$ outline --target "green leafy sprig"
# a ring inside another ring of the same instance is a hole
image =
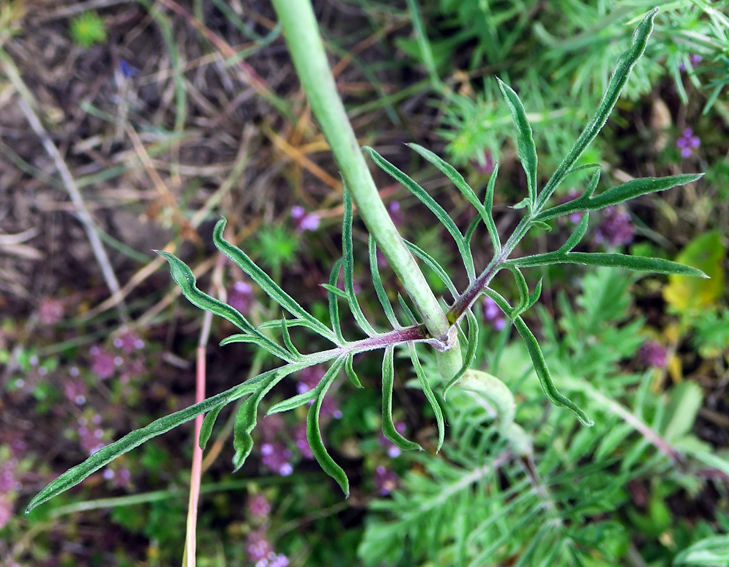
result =
[[[478,325],[472,309],[478,297],[487,293],[513,322],[525,343],[545,395],[550,401],[573,412],[584,425],[593,425],[586,413],[556,389],[539,344],[520,315],[538,300],[542,286],[530,292],[521,269],[559,263],[570,263],[705,277],[701,271],[662,259],[644,258],[620,254],[598,254],[571,252],[586,232],[589,212],[642,195],[695,181],[701,175],[684,175],[658,179],[638,179],[593,196],[600,176],[595,173],[584,196],[568,204],[549,208],[549,199],[605,123],[633,67],[643,53],[658,9],[651,11],[636,30],[631,47],[622,56],[596,113],[541,192],[537,187],[536,150],[530,126],[517,93],[504,84],[500,85],[516,127],[520,160],[527,177],[528,196],[519,204],[527,212],[507,241],[502,244],[491,212],[497,168],[493,173],[482,201],[456,170],[430,151],[414,144],[409,146],[446,175],[479,213],[464,235],[447,213],[420,185],[370,148],[365,148],[375,163],[419,198],[431,211],[455,241],[469,279],[468,287],[460,293],[445,269],[433,257],[410,242],[405,245],[443,280],[454,298],[445,315],[451,327],[446,337],[432,337],[423,322],[428,314],[414,312],[399,298],[406,325],[401,324],[386,294],[377,266],[377,246],[371,234],[368,250],[373,286],[392,329],[379,332],[365,317],[353,288],[354,258],[352,239],[353,205],[345,183],[343,227],[343,257],[334,264],[328,283],[329,326],[314,317],[243,252],[224,238],[225,220],[218,221],[213,236],[214,245],[244,271],[261,289],[290,316],[254,326],[238,311],[199,290],[191,269],[172,254],[159,252],[170,264],[171,274],[190,303],[224,318],[241,330],[220,343],[246,342],[262,349],[286,363],[208,399],[161,419],[114,442],[55,479],[31,501],[28,511],[75,485],[116,458],[144,442],[206,412],[199,443],[202,448],[209,439],[215,421],[224,405],[247,396],[234,420],[234,468],[241,468],[253,446],[251,433],[256,425],[259,405],[266,395],[287,376],[316,364],[332,363],[318,385],[312,390],[273,406],[268,413],[286,412],[312,401],[307,418],[307,439],[321,468],[336,480],[346,495],[349,489],[346,474],[326,451],[319,426],[319,410],[330,386],[343,368],[355,386],[361,386],[353,367],[354,354],[383,350],[383,434],[401,449],[420,448],[397,433],[392,422],[392,399],[394,375],[394,348],[407,347],[418,380],[438,425],[438,449],[444,441],[445,421],[439,401],[424,370],[415,343],[425,343],[444,353],[460,343],[464,364],[445,386],[444,395],[469,370],[478,342]],[[581,223],[558,251],[528,257],[508,259],[527,231],[555,217],[575,212],[586,212]],[[471,251],[471,238],[481,221],[487,228],[495,253],[487,267],[478,276]],[[333,348],[303,355],[293,342],[288,329],[299,326],[332,343]],[[514,307],[488,286],[495,275],[505,267],[513,274],[519,291],[519,303]],[[367,339],[347,341],[341,331],[339,301],[344,301]],[[344,273],[344,290],[336,286],[340,271]],[[465,318],[468,332],[461,328]]]

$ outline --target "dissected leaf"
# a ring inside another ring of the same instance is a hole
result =
[[[445,432],[445,423],[443,413],[439,403],[431,387],[420,362],[415,344],[411,342],[408,346],[412,363],[424,394],[430,405],[434,413],[438,430],[438,439],[437,450],[439,451],[443,445]]]
[[[385,350],[383,358],[382,373],[382,430],[385,437],[402,450],[423,450],[420,445],[404,438],[397,430],[394,424],[392,416],[392,402],[394,382],[394,346],[388,346]]]

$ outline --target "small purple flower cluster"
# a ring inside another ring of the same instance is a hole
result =
[[[298,377],[297,390],[300,395],[315,388],[319,384],[327,369],[321,365],[316,365],[306,368],[298,373]],[[337,398],[331,395],[327,395],[324,399],[321,406],[320,413],[321,417],[325,418],[330,417],[336,419],[340,419],[342,415]],[[311,405],[313,401],[308,403]]]
[[[257,527],[249,532],[246,538],[246,549],[249,559],[253,562],[255,567],[285,567],[289,565],[289,560],[285,555],[276,553],[272,544],[267,538],[266,529],[266,524],[268,523],[271,506],[263,495],[258,494],[249,499],[248,510],[251,516],[251,522]]]
[[[374,482],[376,487],[380,495],[385,496],[389,494],[399,486],[399,477],[395,472],[381,465],[375,469]]]
[[[14,511],[14,506],[18,491],[21,489],[19,462],[13,451],[8,446],[0,446],[0,479],[0,530],[10,521]]]
[[[507,321],[504,314],[492,298],[486,295],[483,305],[483,317],[488,322],[497,330],[503,330],[506,326]]]
[[[681,155],[684,159],[691,157],[694,150],[700,147],[700,140],[698,136],[695,136],[691,128],[685,128],[681,136],[677,139],[676,144],[680,151]]]
[[[617,247],[625,245],[632,242],[635,232],[635,227],[632,222],[630,216],[626,211],[614,206],[610,206],[605,209],[603,217],[595,233],[594,239],[596,243],[604,243],[611,247]]]
[[[303,207],[297,205],[291,208],[291,215],[294,220],[295,227],[297,233],[301,233],[305,231],[314,231],[319,227],[320,219],[316,213],[306,213]]]
[[[664,368],[667,364],[667,349],[657,341],[653,340],[647,340],[641,347],[638,353],[638,359],[642,365],[647,367]]]
[[[380,445],[386,449],[387,455],[391,458],[396,458],[400,456],[401,452],[400,448],[393,444],[390,440],[386,438],[384,434],[380,433],[380,436],[378,441],[379,445]],[[395,427],[396,431],[403,436],[406,430],[406,426],[404,422],[396,422]]]
[[[145,346],[144,340],[131,330],[125,330],[113,340],[113,352],[105,347],[96,345],[90,348],[90,370],[98,379],[107,380],[118,373],[120,381],[125,384],[131,379],[139,376],[144,372],[145,362],[141,356],[136,356]]]
[[[582,196],[582,192],[578,192],[575,188],[571,188],[566,195],[565,194],[561,200],[560,198],[559,204],[564,204],[572,201]],[[578,224],[581,220],[584,214],[583,212],[572,212],[568,217],[569,222],[574,225]]]
[[[76,431],[79,436],[81,447],[91,456],[106,445],[101,441],[104,435],[104,431],[100,426],[103,418],[97,413],[93,413],[90,418],[81,416],[77,420],[77,427]]]
[[[689,56],[689,60],[692,67],[696,67],[702,60],[702,56],[697,54],[692,54]],[[686,71],[686,66],[683,62],[679,64],[679,69],[682,71]]]

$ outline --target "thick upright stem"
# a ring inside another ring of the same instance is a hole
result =
[[[422,317],[425,325],[432,337],[447,343],[450,326],[443,311],[413,257],[405,245],[380,198],[338,93],[310,1],[306,0],[271,0],[278,15],[294,64],[308,100],[336,159],[347,187],[351,193],[368,229],[402,283]],[[460,351],[457,341],[451,349],[439,354],[439,367],[447,379],[459,370],[461,363]]]

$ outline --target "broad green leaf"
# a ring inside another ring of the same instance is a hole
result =
[[[703,393],[701,388],[698,384],[691,382],[683,382],[671,390],[670,401],[663,419],[661,430],[662,435],[670,445],[692,431],[696,417],[703,401]]]
[[[723,261],[726,254],[720,231],[713,231],[694,238],[675,259],[678,263],[690,265],[706,274],[711,279],[699,280],[680,275],[672,275],[663,290],[663,297],[671,306],[681,313],[697,312],[710,307],[721,297],[724,291],[724,276]]]
[[[589,221],[589,213],[585,213],[573,232],[565,242],[562,247],[558,249],[557,253],[562,254],[568,253],[580,242],[587,230]]]
[[[470,367],[475,357],[476,351],[478,344],[479,329],[478,322],[471,309],[467,309],[466,314],[468,325],[468,329],[467,348],[463,360],[463,364],[459,371],[454,376],[446,385],[443,391],[443,398],[445,399],[451,387],[456,384],[464,374]]]
[[[458,298],[459,294],[457,289],[446,271],[433,257],[413,243],[405,240],[405,243],[412,253],[422,260],[439,278],[446,286],[448,288],[454,299]]]
[[[475,269],[470,249],[469,249],[461,232],[445,210],[418,184],[411,178],[388,161],[379,154],[373,148],[367,147],[362,148],[367,151],[375,163],[384,171],[409,190],[422,202],[427,206],[443,225],[455,241],[464,264],[469,278],[475,278]]]
[[[440,451],[444,441],[445,429],[445,425],[443,413],[439,403],[431,387],[420,362],[415,344],[411,342],[408,345],[413,366],[424,394],[430,405],[434,413],[438,430],[438,438],[437,451]]]
[[[362,311],[355,292],[353,279],[354,267],[353,245],[352,238],[353,209],[351,196],[345,185],[343,193],[344,209],[342,235],[342,242],[344,265],[344,284],[350,309],[357,323],[366,334],[371,337],[377,335],[377,333],[367,320]]]
[[[205,450],[208,441],[212,433],[213,428],[218,416],[224,405],[221,404],[207,413],[202,423],[198,443],[201,450]]]
[[[715,535],[707,537],[693,544],[678,554],[674,559],[672,565],[677,567],[683,565],[712,567],[729,565],[729,534]]]
[[[381,305],[390,324],[396,329],[401,328],[382,283],[377,260],[377,249],[374,239],[371,234],[369,237],[369,260],[371,275],[376,294]]]
[[[319,415],[323,400],[329,388],[336,377],[344,362],[344,357],[340,357],[331,366],[316,388],[317,396],[307,415],[307,437],[311,450],[322,469],[337,482],[347,498],[349,494],[349,485],[345,471],[331,457],[324,446],[319,425]]]
[[[399,448],[403,450],[422,450],[422,447],[417,443],[405,439],[397,430],[394,424],[392,416],[392,402],[394,382],[394,346],[391,345],[386,348],[383,358],[382,373],[382,431],[386,438]]]
[[[543,212],[536,217],[537,220],[544,221],[581,211],[596,210],[621,203],[646,194],[663,191],[695,181],[701,178],[704,174],[684,174],[657,178],[638,178],[607,190],[595,197],[591,197],[592,191],[587,192],[575,200],[556,206]],[[591,180],[590,187],[594,191],[599,171],[593,178],[594,184]]]
[[[595,423],[575,404],[558,391],[552,379],[539,344],[535,337],[521,317],[516,317],[513,321],[515,326],[526,346],[543,390],[548,399],[555,405],[567,408],[574,413],[583,425],[591,427]],[[494,300],[505,313],[511,310],[506,300],[495,291],[488,289],[484,292]]]
[[[253,342],[278,357],[288,362],[292,361],[291,355],[282,347],[255,329],[242,314],[230,306],[199,290],[196,285],[196,278],[188,266],[172,254],[162,251],[157,252],[169,263],[172,277],[179,286],[183,294],[192,304],[201,309],[215,314],[224,318],[256,339],[245,342]]]
[[[664,274],[678,274],[700,278],[707,278],[706,274],[695,268],[660,258],[654,258],[635,256],[613,253],[590,253],[572,252],[565,254],[554,252],[509,260],[505,264],[524,268],[567,263],[628,269],[629,270],[650,272]]]
[[[494,170],[489,181],[489,192],[486,193],[491,197],[486,199],[487,203],[483,205],[471,187],[457,170],[434,153],[419,145],[411,143],[408,146],[413,149],[447,176],[450,180],[463,195],[476,209],[486,226],[492,238],[496,237],[496,242],[498,242],[498,236],[491,212],[493,200],[493,194],[494,184],[498,169],[498,164],[495,164]],[[497,255],[500,250],[498,244],[494,243],[494,248],[497,249]]]
[[[595,114],[550,179],[538,197],[535,210],[539,211],[544,207],[554,191],[573,168],[580,157],[588,146],[597,136],[605,124],[623,89],[635,64],[645,51],[648,39],[653,29],[653,23],[659,8],[655,8],[649,12],[634,33],[631,46],[618,60],[616,68]]]
[[[531,127],[527,118],[524,107],[515,91],[497,77],[498,83],[511,114],[517,131],[517,140],[518,152],[521,163],[527,178],[528,194],[528,202],[530,209],[535,205],[537,196],[537,153]]]
[[[214,228],[213,239],[217,248],[227,256],[257,283],[266,294],[294,317],[308,322],[310,329],[337,345],[337,338],[329,328],[310,314],[277,284],[241,250],[224,239],[223,234],[226,223],[225,219],[221,219]]]
[[[159,419],[144,427],[131,432],[119,440],[104,447],[95,453],[82,463],[66,471],[48,485],[33,498],[26,511],[30,511],[41,504],[73,487],[98,470],[102,468],[121,455],[128,452],[147,441],[220,406],[225,405],[255,391],[260,383],[282,371],[277,368],[264,373],[228,390],[201,402],[167,416]]]

